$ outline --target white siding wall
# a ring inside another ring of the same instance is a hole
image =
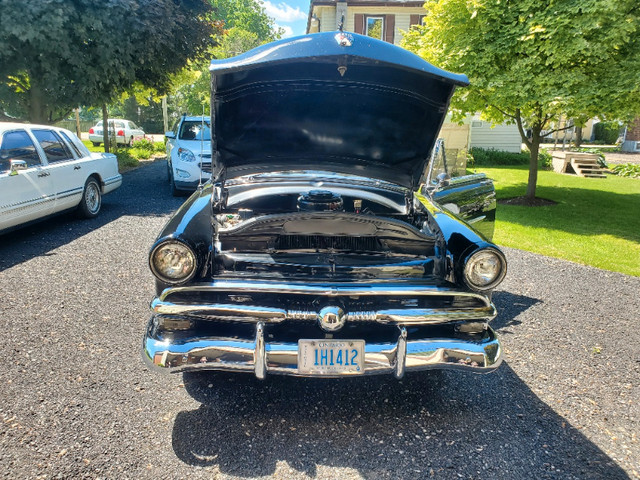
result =
[[[317,7],[320,12],[318,16],[320,20],[320,32],[326,32],[335,31],[337,23],[336,16],[336,11],[335,7]]]
[[[500,150],[517,153],[521,151],[521,147],[522,141],[516,124],[509,125],[503,124],[497,125],[492,128],[490,122],[473,119],[470,125],[470,148],[478,147],[479,148]]]
[[[354,7],[348,6],[344,29],[345,31],[354,32],[354,14],[374,15],[379,14],[395,14],[394,44],[399,44],[401,40],[402,36],[401,30],[407,31],[409,29],[410,15],[415,14],[425,14],[424,8],[418,7],[403,7],[400,14],[397,8],[389,7]],[[321,20],[320,31],[324,32],[336,30],[335,7],[317,7],[316,13]]]

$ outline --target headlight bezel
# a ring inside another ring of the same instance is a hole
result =
[[[185,242],[175,238],[167,238],[156,243],[149,253],[149,266],[154,276],[160,281],[166,284],[173,285],[183,284],[189,282],[196,274],[199,268],[200,263],[199,258],[195,249]],[[191,259],[192,267],[187,275],[179,278],[173,278],[162,273],[161,272],[155,262],[157,253],[162,249],[170,246],[175,245],[185,249],[187,254]]]
[[[462,270],[462,280],[466,286],[475,291],[479,291],[481,292],[493,290],[504,280],[507,272],[507,263],[506,258],[502,252],[496,248],[492,247],[481,247],[474,250],[465,256],[464,263]],[[493,255],[500,261],[500,271],[490,282],[484,285],[479,285],[470,280],[470,270],[474,265],[474,258],[488,253]]]

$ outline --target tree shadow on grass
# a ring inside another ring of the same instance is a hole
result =
[[[0,236],[0,271],[16,265],[35,257],[49,255],[51,251],[99,229],[123,216],[163,216],[175,211],[186,199],[171,197],[166,180],[166,162],[158,161],[146,164],[137,169],[124,173],[122,187],[104,196],[101,210],[98,216],[92,219],[81,219],[73,212],[65,213],[13,231]]]
[[[185,463],[194,466],[217,466],[222,473],[244,477],[273,475],[280,461],[307,476],[325,475],[324,467],[353,469],[365,478],[424,478],[434,474],[436,478],[542,478],[621,479],[629,477],[605,453],[537,397],[508,365],[504,364],[492,375],[475,375],[456,371],[414,373],[399,381],[387,376],[327,380],[283,377],[270,377],[262,383],[249,375],[202,372],[184,375],[184,384],[189,394],[202,405],[195,410],[179,412],[175,420],[172,441],[175,454]]]

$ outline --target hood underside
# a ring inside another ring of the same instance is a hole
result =
[[[212,147],[218,153],[213,175],[231,177],[259,172],[313,169],[352,174],[380,179],[410,188],[418,187],[456,85],[467,85],[467,76],[446,73],[400,47],[359,35],[333,32],[303,36],[266,45],[231,59],[212,62]]]

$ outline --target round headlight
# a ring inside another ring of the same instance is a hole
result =
[[[181,283],[187,281],[193,277],[196,271],[197,262],[196,257],[191,248],[181,242],[173,241],[169,241],[159,245],[151,252],[150,259],[150,267],[155,276],[165,283]]]
[[[506,273],[506,261],[503,255],[496,250],[487,248],[479,250],[472,254],[467,260],[464,269],[464,279],[466,284],[471,288],[475,290],[487,290],[495,288],[503,279]]]
[[[196,158],[194,154],[191,150],[183,148],[179,148],[178,151],[178,156],[181,161],[188,162],[195,162]]]

